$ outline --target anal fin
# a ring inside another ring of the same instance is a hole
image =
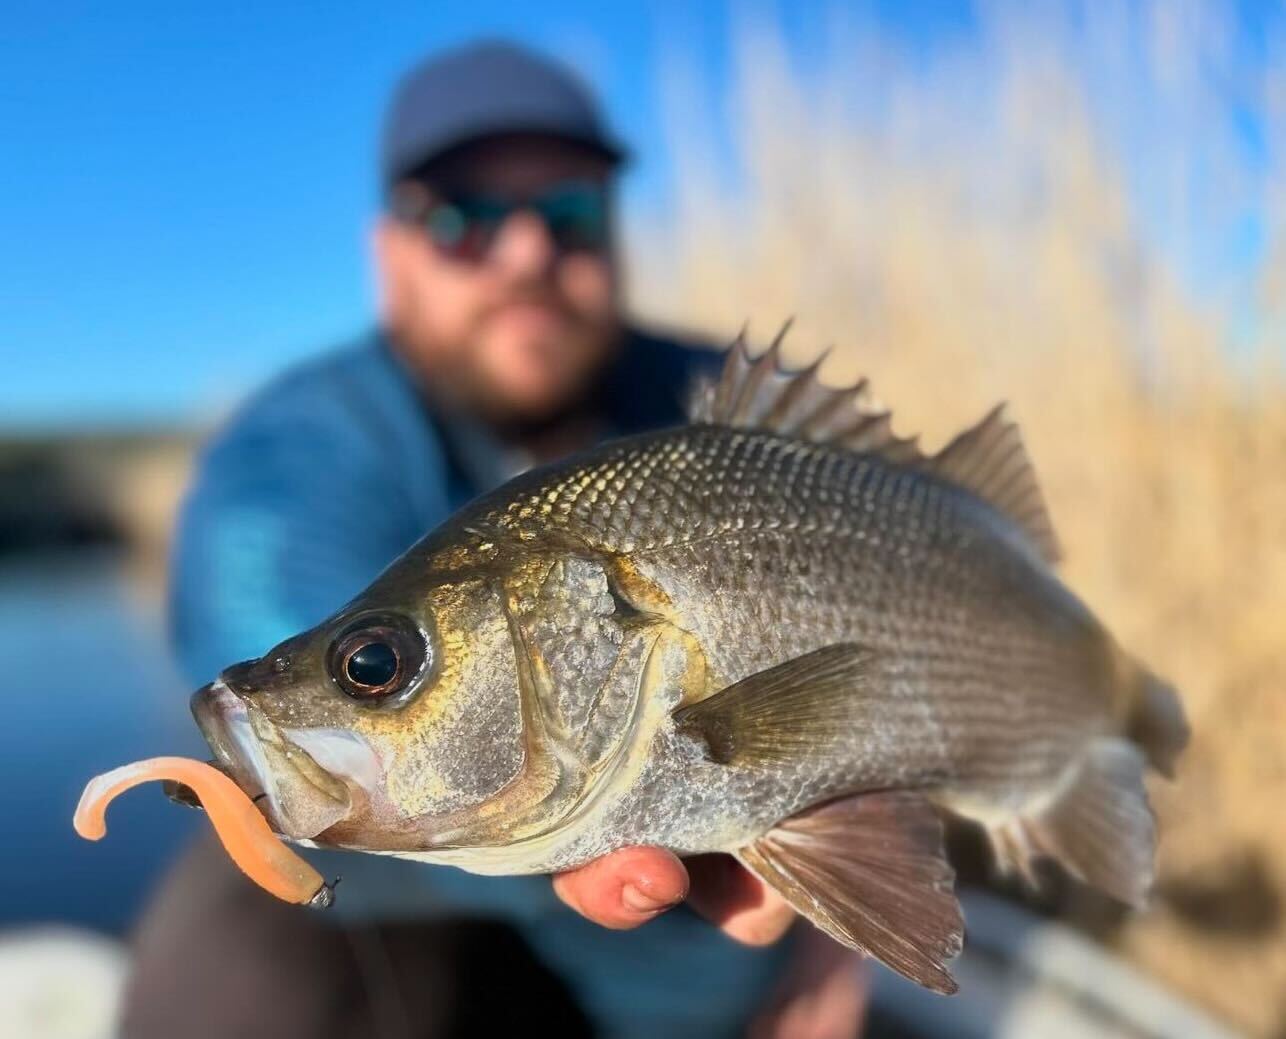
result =
[[[923,796],[911,792],[885,791],[842,798],[810,809],[788,819],[737,854],[743,864],[784,897],[794,909],[835,940],[871,955],[902,975],[934,991],[950,995],[958,989],[945,964],[960,951],[963,938],[962,912],[953,891],[954,872],[943,853],[942,823],[935,809]]]
[[[1021,873],[1034,886],[1033,860],[1043,856],[1058,862],[1072,876],[1135,908],[1143,906],[1153,879],[1156,826],[1143,783],[1145,758],[1137,747],[1125,739],[1106,738],[1094,742],[1080,759],[1071,765],[1052,796],[1036,811],[1016,817],[992,830],[992,840],[1002,864]]]

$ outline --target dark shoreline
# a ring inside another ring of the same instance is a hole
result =
[[[132,475],[159,461],[190,458],[200,436],[187,430],[135,430],[94,432],[15,434],[0,435],[0,558],[45,550],[93,547],[129,548],[136,540],[136,510],[146,509],[150,503],[132,500],[123,490]]]

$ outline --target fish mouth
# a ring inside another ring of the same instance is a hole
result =
[[[219,680],[197,691],[191,699],[192,712],[220,767],[258,804],[275,831],[292,840],[310,840],[352,815],[355,801],[347,779],[320,764],[313,754],[324,757],[328,751],[358,783],[365,780],[364,740],[344,732],[328,736],[329,730],[291,730],[289,735],[271,722],[264,713]],[[303,743],[310,743],[314,753],[304,748]],[[335,746],[347,752],[336,753]]]

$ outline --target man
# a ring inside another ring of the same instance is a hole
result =
[[[204,452],[179,526],[173,571],[173,615],[177,646],[194,684],[322,619],[363,588],[389,561],[470,498],[529,466],[610,436],[679,421],[686,382],[710,358],[622,326],[612,230],[612,190],[621,155],[582,88],[559,68],[510,46],[483,43],[430,62],[405,79],[388,116],[382,160],[386,207],[373,235],[382,316],[380,331],[357,346],[289,373],[249,402]],[[374,856],[327,854],[326,869],[345,878],[329,920],[273,902],[239,878],[215,846],[205,843],[180,864],[139,929],[137,965],[124,1012],[126,1036],[454,1036],[538,1025],[570,1035],[733,1035],[753,1019],[764,1034],[854,1035],[863,998],[854,959],[811,931],[781,938],[791,921],[790,909],[731,860],[717,855],[685,864],[663,849],[626,849],[560,877],[486,878]]]

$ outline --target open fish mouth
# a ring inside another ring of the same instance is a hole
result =
[[[348,780],[366,785],[374,756],[365,742],[350,734],[316,730],[283,731],[220,680],[195,692],[191,702],[192,712],[215,757],[215,765],[228,773],[247,794],[256,800],[276,831],[293,840],[309,840],[352,815],[353,799]],[[314,754],[341,765],[341,774],[337,774],[318,761]]]

